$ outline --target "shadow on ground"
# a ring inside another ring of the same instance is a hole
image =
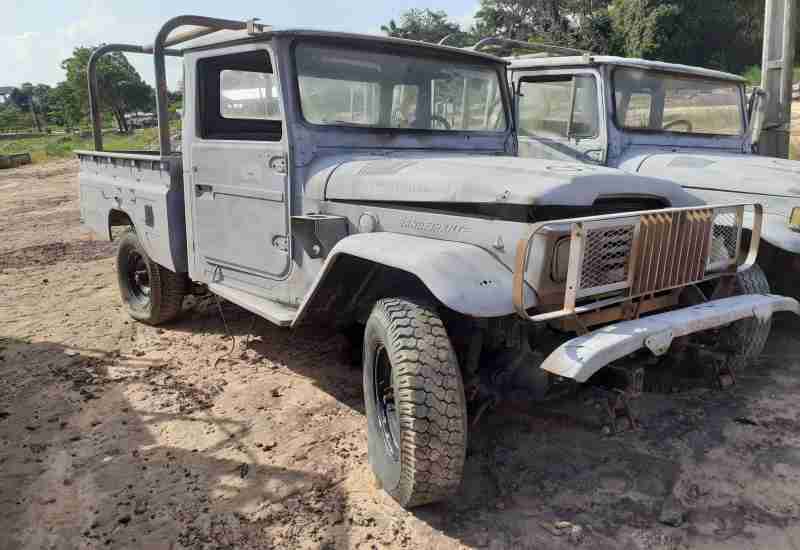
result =
[[[136,409],[124,395],[132,385],[159,384],[169,367],[158,361],[88,349],[71,349],[52,343],[0,338],[0,363],[5,377],[0,387],[0,507],[4,512],[0,518],[0,548],[81,548],[85,547],[148,548],[199,547],[203,545],[262,548],[282,546],[261,526],[285,521],[289,511],[281,505],[290,499],[302,498],[304,510],[294,508],[292,513],[327,514],[343,509],[347,500],[331,478],[267,464],[239,442],[249,431],[248,424],[211,413],[207,403],[212,398],[192,385],[182,385],[179,376],[170,381],[169,390],[195,403],[180,413],[162,413]],[[200,450],[160,445],[153,434],[162,425],[175,422],[217,431],[219,443]],[[327,535],[347,545],[347,524],[339,521],[329,524]],[[226,460],[216,456],[221,449],[233,446],[244,453],[243,460]],[[246,506],[259,509],[258,517],[246,517],[236,511]]]

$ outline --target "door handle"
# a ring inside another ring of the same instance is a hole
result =
[[[213,186],[204,184],[196,184],[195,187],[196,197],[200,197],[205,194],[209,194],[213,196]]]

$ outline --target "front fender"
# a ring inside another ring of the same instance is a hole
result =
[[[800,233],[799,233],[788,228],[788,217],[765,215],[762,228],[762,239],[779,249],[792,254],[800,254]]]
[[[417,277],[427,288],[435,298],[448,308],[465,315],[478,318],[500,317],[515,313],[512,298],[512,271],[486,250],[474,245],[385,232],[352,235],[339,241],[329,254],[320,272],[302,303],[293,325],[299,324],[318,290],[336,267],[337,261],[344,256],[352,256],[409,273]],[[527,286],[526,304],[533,308],[537,303],[534,292]]]

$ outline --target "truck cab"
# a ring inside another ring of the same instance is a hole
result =
[[[87,67],[96,150],[78,151],[82,221],[103,239],[118,238],[117,268],[121,300],[132,317],[148,324],[167,324],[181,314],[184,296],[191,290],[222,297],[278,325],[327,324],[359,334],[370,464],[382,487],[407,508],[453,497],[463,473],[469,426],[513,392],[522,391],[531,402],[554,398],[583,387],[604,388],[610,425],[632,416],[620,394],[641,391],[643,367],[616,365],[639,352],[663,358],[696,337],[700,348],[721,358],[715,377],[728,380],[761,353],[774,311],[800,311],[796,300],[769,294],[756,261],[763,209],[752,203],[709,205],[673,182],[574,160],[519,158],[505,60],[486,54],[392,38],[300,30],[275,30],[255,23],[182,15],[165,23],[152,46],[110,44],[95,50]],[[96,61],[111,50],[154,55],[160,150],[148,152],[104,152],[96,87]],[[164,59],[170,55],[183,58],[185,90],[180,153],[174,150],[168,113]],[[602,376],[616,366],[622,377]]]
[[[533,158],[570,159],[589,164],[613,167],[637,174],[657,176],[677,182],[688,191],[711,203],[743,200],[763,203],[766,213],[760,262],[767,270],[771,280],[782,292],[799,293],[795,280],[800,269],[800,162],[757,156],[764,95],[758,90],[748,98],[743,77],[703,68],[659,62],[574,52],[567,54],[509,57],[510,82],[514,91],[520,155]]]

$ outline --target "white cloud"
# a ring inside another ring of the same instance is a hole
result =
[[[475,17],[477,13],[480,8],[480,4],[476,3],[472,9],[468,13],[458,16],[453,16],[449,18],[454,22],[458,23],[463,31],[469,31],[475,22]]]
[[[83,4],[72,11],[83,15],[63,25],[44,32],[37,30],[27,30],[15,35],[0,36],[0,51],[5,52],[0,58],[0,74],[4,80],[0,85],[18,85],[24,82],[44,83],[52,85],[66,78],[60,63],[70,56],[75,47],[96,45],[101,43],[120,42],[139,44],[151,42],[159,24],[155,20],[152,25],[119,20],[105,3],[97,0],[84,0]],[[153,84],[153,64],[151,56],[133,54],[127,57],[145,80]],[[168,83],[173,88],[179,74],[176,63],[168,63]]]

